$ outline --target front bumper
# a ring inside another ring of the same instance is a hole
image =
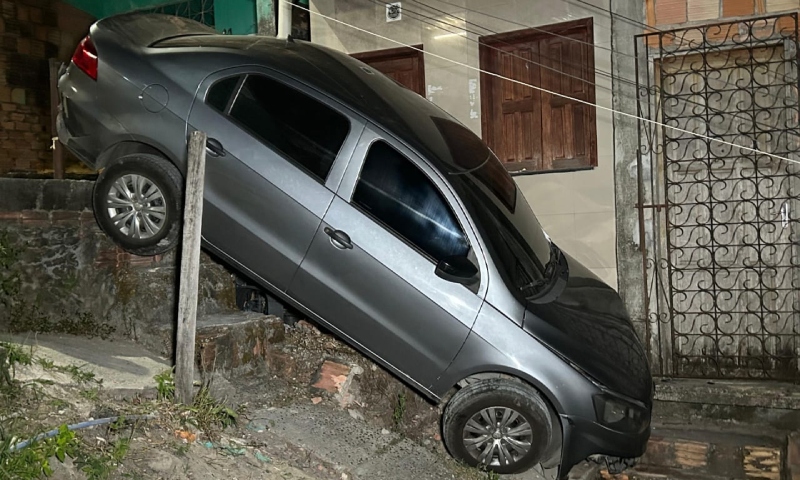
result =
[[[572,467],[594,455],[603,455],[611,457],[628,458],[636,458],[644,454],[650,435],[650,427],[649,422],[642,431],[634,433],[619,432],[604,426],[592,420],[576,416],[560,415],[563,433],[561,466],[558,478],[566,478]]]

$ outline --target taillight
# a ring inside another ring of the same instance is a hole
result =
[[[94,80],[97,80],[98,60],[96,49],[88,35],[79,44],[72,57],[72,62],[82,71]]]

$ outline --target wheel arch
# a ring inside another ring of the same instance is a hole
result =
[[[552,439],[545,452],[549,456],[550,462],[561,462],[564,433],[559,413],[551,398],[551,393],[539,382],[528,381],[520,374],[509,369],[497,369],[480,370],[466,375],[449,389],[446,394],[441,397],[442,407],[446,406],[458,390],[472,383],[492,379],[502,379],[523,384],[537,392],[548,410],[551,425]],[[548,464],[546,468],[551,468],[554,464]]]
[[[175,166],[183,176],[184,172],[178,159],[173,155],[169,154],[167,149],[162,146],[154,145],[154,142],[149,142],[138,139],[124,140],[116,143],[108,147],[97,157],[96,168],[99,170],[105,168],[114,160],[121,157],[133,154],[147,154],[159,156],[167,160]]]

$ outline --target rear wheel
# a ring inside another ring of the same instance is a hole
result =
[[[443,435],[446,446],[454,457],[472,466],[481,466],[497,473],[505,474],[525,471],[541,461],[552,438],[552,424],[547,406],[534,389],[522,383],[504,379],[489,379],[469,384],[456,393],[446,407],[443,418]]]
[[[116,243],[130,253],[142,256],[149,256],[165,253],[176,246],[179,236],[179,220],[182,202],[182,177],[176,167],[168,161],[155,155],[147,154],[133,154],[119,158],[102,171],[95,184],[93,196],[93,207],[99,226]]]

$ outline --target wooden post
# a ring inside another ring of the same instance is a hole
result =
[[[194,131],[190,136],[188,150],[188,159],[185,192],[182,249],[180,261],[180,273],[177,334],[176,347],[175,399],[178,403],[191,404],[193,397],[193,388],[197,306],[198,302],[198,284],[203,204],[204,176],[206,156],[206,146],[207,136],[204,132]]]
[[[64,179],[64,153],[62,144],[57,139],[57,118],[59,99],[57,86],[58,78],[58,71],[61,64],[55,59],[51,58],[49,61],[50,87],[50,104],[51,126],[51,132],[53,155],[54,178],[59,179]]]

